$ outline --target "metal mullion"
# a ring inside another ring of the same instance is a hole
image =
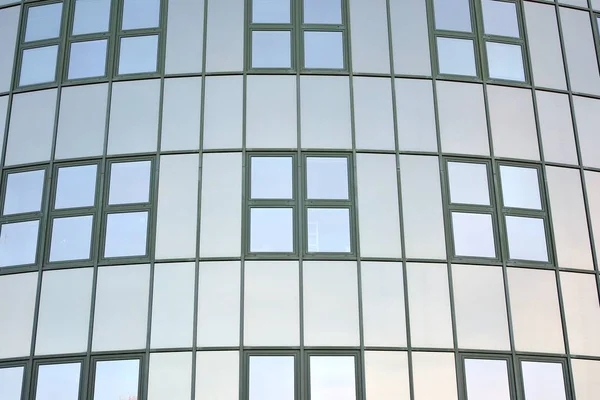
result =
[[[53,38],[21,43],[20,47],[21,51],[29,49],[36,48],[46,47],[54,45],[60,45],[61,39],[60,37],[55,37],[57,38]]]

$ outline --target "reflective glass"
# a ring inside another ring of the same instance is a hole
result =
[[[342,7],[341,0],[303,0],[304,5],[303,12],[304,23],[311,24],[342,24]]]
[[[0,399],[7,400],[21,400],[22,389],[23,385],[23,379],[24,367],[10,367],[8,368],[0,368]]]
[[[327,69],[344,69],[343,32],[322,32],[308,31],[304,33],[304,67],[318,69],[322,68]]]
[[[485,34],[505,36],[519,38],[519,30],[516,7],[516,3],[502,1],[490,0],[482,0],[484,27]]]
[[[79,260],[90,259],[90,252],[91,240],[93,221],[93,215],[83,216],[60,218],[53,219],[49,261],[54,262],[58,261]]]
[[[293,159],[290,157],[251,157],[251,198],[256,199],[292,199],[293,195]]]
[[[40,365],[38,371],[35,400],[78,400],[79,396],[80,380],[80,375],[81,363],[69,363],[67,364],[58,364]]]
[[[96,40],[94,41],[75,42],[71,44],[70,53],[68,75],[68,79],[75,79],[95,77],[101,77],[105,75],[106,70],[107,40]]]
[[[347,158],[337,157],[309,157],[306,159],[307,189],[307,199],[348,199],[348,171]]]
[[[36,260],[39,221],[31,221],[5,224],[0,227],[0,267],[20,265],[34,264]]]
[[[123,37],[120,42],[119,65],[118,74],[124,74],[156,72],[157,68],[158,35],[151,35],[147,36]]]
[[[548,259],[544,223],[543,219],[537,218],[506,216],[506,227],[508,239],[509,258],[514,259],[548,262]]]
[[[109,24],[111,0],[76,0],[75,7],[73,27],[73,35],[106,32],[109,30]]]
[[[252,0],[252,23],[290,23],[290,0]]]
[[[489,76],[494,79],[501,79],[517,81],[525,81],[524,69],[523,65],[522,50],[520,45],[516,45],[501,43],[487,42],[486,47],[488,60]]]
[[[111,214],[107,215],[105,246],[104,257],[108,258],[113,257],[140,256],[146,255],[147,246],[148,212],[135,212],[131,213],[123,213]]]
[[[291,68],[291,38],[290,31],[252,31],[252,68]]]
[[[249,400],[295,400],[295,368],[293,356],[251,356],[249,360]]]
[[[310,374],[310,400],[330,400],[334,399],[347,400],[356,400],[355,361],[353,356],[310,356],[309,362]]]
[[[434,0],[435,29],[468,32],[472,32],[469,0]]]
[[[123,14],[122,29],[127,30],[133,29],[154,28],[159,26],[160,8],[160,0],[124,0],[123,7]]]
[[[27,22],[25,36],[25,42],[29,42],[39,40],[51,39],[59,37],[60,31],[62,12],[62,2],[60,2],[41,6],[30,7],[27,12]]]
[[[486,164],[449,162],[448,165],[448,170],[450,194],[450,199],[452,203],[485,205],[490,205],[487,168]]]
[[[97,165],[87,165],[59,168],[56,193],[55,209],[60,209],[80,207],[90,207],[94,205],[95,200],[97,169]]]
[[[508,373],[507,361],[503,360],[465,359],[465,375],[467,390],[467,395],[469,400],[511,400]]]
[[[30,171],[8,174],[7,178],[5,200],[3,211],[4,215],[32,212],[39,212],[41,209],[44,181],[45,175],[45,170]]]
[[[139,161],[135,162],[112,163],[110,170],[109,205],[120,204],[147,203],[149,200],[151,165],[151,161]]]
[[[503,165],[500,169],[503,202],[505,207],[512,207],[541,210],[541,202],[539,190],[538,171],[534,168],[529,168],[515,167]]]
[[[294,237],[293,208],[252,208],[250,212],[250,252],[294,252]]]
[[[455,255],[460,256],[485,257],[496,257],[492,219],[492,216],[488,214],[477,214],[453,212],[452,216],[453,234]]]
[[[97,361],[95,368],[94,393],[93,400],[105,400],[138,399],[139,365],[139,360],[112,360],[110,361]]]
[[[476,76],[476,67],[474,53],[473,40],[438,37],[437,42],[439,72],[443,74],[461,75],[468,76]]]
[[[347,253],[351,252],[350,239],[349,209],[323,208],[310,208],[307,210],[308,252],[330,252]]]
[[[523,376],[523,383],[526,400],[566,400],[566,398],[562,364],[558,363],[524,361],[520,363]]]
[[[30,85],[42,83],[53,82],[56,77],[56,66],[58,50],[57,44],[52,46],[38,47],[24,50],[22,55],[21,68],[19,82],[20,86]]]

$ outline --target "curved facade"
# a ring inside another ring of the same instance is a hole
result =
[[[597,400],[600,396],[600,133],[599,0],[66,0],[30,1],[0,0],[0,117],[2,185],[0,195],[0,400]]]

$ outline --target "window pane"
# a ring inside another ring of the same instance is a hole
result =
[[[500,360],[465,359],[465,375],[467,390],[467,395],[469,400],[511,400],[508,376],[507,360]]]
[[[58,47],[57,45],[34,48],[24,50],[22,56],[20,76],[19,85],[22,86],[49,82],[53,82],[55,79],[57,55],[58,51]]]
[[[291,40],[289,31],[252,31],[252,68],[291,68]]]
[[[252,208],[250,215],[250,252],[294,252],[294,239],[293,208]]]
[[[516,7],[516,3],[492,0],[483,0],[482,3],[485,34],[505,36],[519,38],[519,30]]]
[[[475,214],[452,212],[452,219],[455,256],[462,256],[485,257],[496,257],[492,220],[492,216],[488,214]]]
[[[507,166],[502,165],[500,168],[503,202],[505,207],[514,207],[541,210],[541,202],[539,190],[538,170],[533,168],[527,168]]]
[[[526,400],[566,400],[563,372],[563,365],[559,363],[533,362],[525,361],[521,363],[525,396]]]
[[[52,237],[49,261],[53,262],[58,261],[77,260],[90,259],[90,254],[91,238],[93,222],[93,215],[85,216],[62,218],[58,218],[54,219],[52,227]]]
[[[319,208],[311,208],[307,210],[308,250],[310,252],[333,252],[348,253],[351,251],[350,240],[349,209]]]
[[[146,254],[146,249],[147,245],[146,241],[148,222],[148,212],[137,212],[133,213],[126,213],[110,214],[107,216],[106,239],[104,256],[107,258],[112,257],[137,256],[142,256]]]
[[[448,170],[450,194],[450,202],[455,203],[485,205],[490,205],[487,168],[486,164],[448,162]]]
[[[295,369],[293,356],[251,356],[249,368],[249,400],[295,400]]]
[[[342,32],[318,32],[308,31],[304,33],[304,44],[305,48],[304,59],[304,68],[344,69],[343,35]]]
[[[309,362],[310,374],[310,400],[330,400],[334,399],[347,400],[352,400],[356,399],[355,373],[355,359],[351,356],[310,356]]]
[[[68,79],[73,79],[95,77],[100,77],[105,75],[106,66],[107,40],[98,40],[94,41],[75,42],[71,44],[69,66],[68,75]]]
[[[348,162],[347,158],[337,157],[307,157],[306,162],[307,186],[307,199],[348,199]]]
[[[487,42],[486,45],[488,60],[488,65],[490,78],[520,81],[525,81],[521,46],[501,43]]]
[[[471,20],[469,0],[434,0],[435,28],[441,30],[446,30],[468,32],[472,32],[471,24]]]
[[[96,362],[94,388],[94,400],[138,399],[139,360],[116,360],[114,361],[100,361]]]
[[[313,24],[342,24],[342,9],[341,0],[304,0],[304,23]]]
[[[113,205],[118,204],[147,203],[149,200],[149,193],[151,169],[151,161],[137,161],[139,162],[117,163],[112,164],[110,175],[109,204]]]
[[[133,29],[150,28],[159,27],[160,5],[160,0],[124,0],[123,9],[123,19],[122,28],[125,30]]]
[[[293,195],[293,161],[291,157],[251,157],[251,198],[256,199],[292,199]]]
[[[119,74],[126,74],[152,72],[157,71],[157,61],[158,35],[149,35],[151,36],[127,37],[122,38],[120,43],[119,66]]]
[[[36,389],[36,400],[53,400],[57,399],[64,400],[78,400],[79,396],[80,378],[81,363],[70,363],[68,364],[59,364],[43,365],[39,366]]]
[[[56,38],[60,36],[60,30],[62,11],[62,2],[42,6],[32,7],[28,8],[27,23],[25,37],[25,42]]]
[[[522,217],[506,216],[506,227],[508,239],[509,257],[513,259],[527,260],[547,262],[548,258],[544,223],[543,219]]]
[[[12,367],[10,368],[0,368],[0,398],[4,400],[21,400],[21,396],[23,383],[22,384],[24,368],[22,367]]]
[[[92,33],[107,32],[109,29],[110,8],[111,0],[76,0],[73,27],[73,35],[85,34]]]
[[[473,40],[438,37],[437,44],[439,68],[439,72],[443,74],[447,74],[471,76],[476,76],[476,69],[473,44]]]
[[[24,222],[5,224],[0,227],[0,267],[20,265],[31,264],[35,263],[37,251],[37,245],[39,220]]]
[[[252,23],[290,23],[290,0],[252,0]]]
[[[55,209],[59,209],[81,207],[90,207],[94,205],[95,201],[97,165],[87,165],[83,166],[65,167],[58,169],[58,176],[55,205]]]
[[[4,215],[32,212],[39,212],[41,209],[45,172],[44,170],[32,171],[8,174],[7,179],[5,201],[3,212]]]

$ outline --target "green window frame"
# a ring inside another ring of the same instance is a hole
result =
[[[20,368],[22,369],[21,382],[21,397],[18,399],[24,398],[25,392],[26,394],[27,381],[29,378],[29,372],[28,363],[24,361],[12,361],[7,362],[0,362],[0,375],[4,369]]]
[[[457,373],[459,380],[459,390],[463,395],[458,397],[464,399],[469,398],[469,381],[467,371],[467,361],[490,362],[505,362],[506,364],[507,381],[510,400],[516,400],[516,386],[513,362],[513,358],[511,355],[495,354],[469,353],[461,353],[459,356],[459,365]],[[483,369],[479,368],[477,372],[481,373]]]
[[[137,394],[136,398],[140,399],[145,387],[147,386],[147,374],[143,373],[146,364],[147,366],[146,356],[142,354],[124,354],[122,355],[99,355],[91,357],[89,372],[89,376],[87,388],[88,394],[86,399],[94,400],[95,388],[97,381],[98,364],[104,362],[134,361],[138,361],[138,375],[137,377],[138,381]]]
[[[49,359],[37,360],[33,362],[33,372],[30,395],[30,398],[37,399],[37,393],[41,367],[50,366],[56,366],[72,364],[79,364],[79,372],[78,397],[82,399],[85,388],[84,383],[87,370],[85,359],[81,357],[75,358],[53,357]]]

